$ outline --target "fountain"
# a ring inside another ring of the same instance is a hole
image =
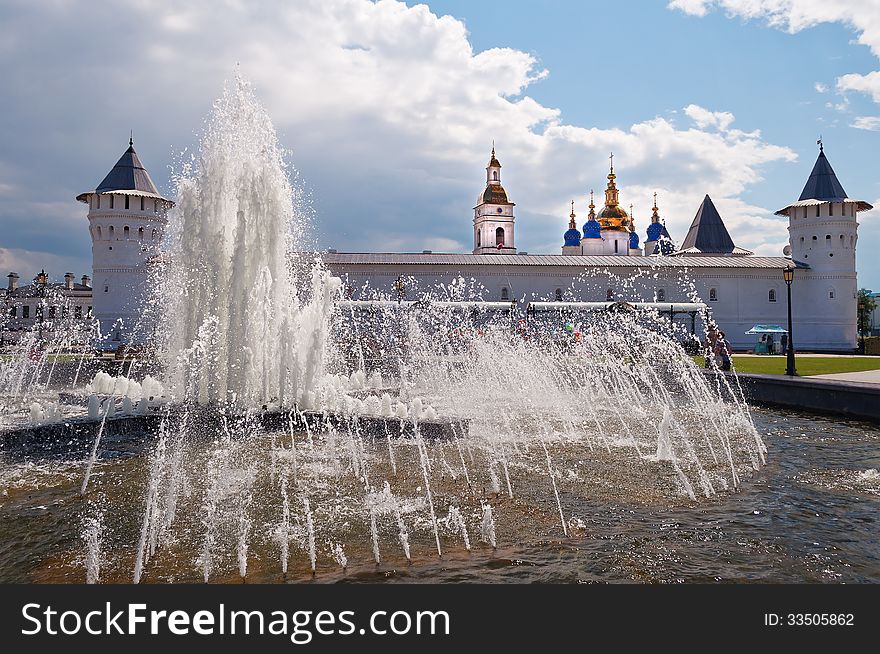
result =
[[[62,390],[80,402],[54,410],[30,409],[31,423],[62,415],[61,423],[17,425],[5,438],[6,466],[37,466],[36,481],[58,489],[60,515],[79,515],[77,546],[49,553],[46,579],[89,582],[263,581],[369,575],[375,570],[431,569],[435,561],[504,561],[500,553],[524,543],[569,542],[587,532],[583,515],[596,507],[696,507],[738,493],[766,462],[766,446],[739,388],[725,374],[699,369],[664,320],[643,312],[555,314],[531,321],[527,329],[514,329],[509,312],[475,298],[460,302],[461,289],[442,289],[428,302],[404,303],[381,297],[358,303],[341,301],[340,284],[305,247],[305,227],[272,124],[249,85],[238,78],[224,90],[207,125],[198,159],[176,175],[177,206],[170,218],[168,251],[157,280],[158,366],[95,373],[77,397],[77,381]],[[3,362],[6,416],[34,399],[41,375]],[[62,424],[64,439],[50,437]]]

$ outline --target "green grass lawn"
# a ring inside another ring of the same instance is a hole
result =
[[[799,376],[809,376],[814,375],[862,371],[880,369],[880,357],[849,356],[839,357],[802,357],[796,358],[796,369]],[[786,364],[786,356],[733,356],[733,363],[737,372],[767,374],[785,374]],[[702,367],[704,359],[701,355],[693,358],[697,364]]]

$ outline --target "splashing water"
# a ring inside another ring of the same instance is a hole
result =
[[[170,242],[157,286],[163,329],[159,334],[161,372],[137,381],[122,375],[97,374],[89,385],[89,413],[101,423],[90,449],[82,492],[105,498],[104,513],[116,511],[100,456],[105,429],[115,418],[117,398],[126,413],[164,412],[144,468],[145,484],[135,533],[116,536],[119,556],[101,540],[101,523],[83,520],[87,578],[95,580],[112,570],[126,568],[113,578],[174,580],[196,574],[206,581],[230,575],[244,579],[270,564],[283,575],[319,572],[326,563],[342,575],[357,562],[384,565],[443,556],[440,527],[453,536],[444,549],[476,557],[544,530],[569,535],[569,523],[583,501],[695,502],[739,485],[764,463],[766,450],[737,386],[715,371],[700,371],[659,317],[633,313],[580,315],[575,339],[559,327],[572,316],[552,315],[533,319],[523,334],[511,328],[511,318],[462,303],[480,300],[480,292],[462,281],[435,291],[422,287],[429,302],[409,306],[377,293],[362,307],[340,300],[341,280],[330,276],[314,255],[304,254],[305,224],[272,124],[248,83],[237,78],[215,104],[197,159],[177,174],[177,207],[170,215]],[[23,391],[45,380],[30,367],[0,369],[0,388],[12,389],[23,412],[34,400]],[[451,438],[428,438],[427,426],[438,421],[448,424]],[[264,427],[258,418],[270,409],[282,416],[275,427]],[[382,419],[369,435],[362,430],[366,417]],[[148,400],[157,392],[165,395],[162,408]],[[47,415],[41,403],[34,417]]]
[[[294,213],[296,204],[273,126],[248,83],[239,78],[229,84],[215,106],[202,142],[196,170],[186,166],[177,180],[178,205],[171,219],[172,235],[162,297],[167,328],[162,349],[172,396],[179,400],[254,406],[271,401],[309,408],[313,400],[310,392],[322,374],[328,320],[334,294],[341,283],[316,264],[312,269],[309,299],[304,299],[293,278],[303,270],[292,270],[289,254],[301,243],[303,223]]]

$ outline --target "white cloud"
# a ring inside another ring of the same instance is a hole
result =
[[[828,91],[828,87],[824,84],[819,82],[814,83],[814,88],[816,92],[824,94]]]
[[[864,75],[853,73],[841,76],[837,81],[837,89],[842,92],[847,91],[854,91],[864,93],[871,96],[874,102],[880,103],[880,71],[875,71]]]
[[[873,131],[880,131],[880,117],[876,116],[864,116],[860,117],[856,117],[851,126],[858,129]]]
[[[721,206],[734,240],[747,239],[749,248],[773,247],[785,238],[785,225],[768,210],[746,206],[737,197],[761,179],[765,164],[796,159],[792,150],[765,142],[759,131],[733,129],[734,114],[691,105],[684,108],[687,124],[649,115],[631,125],[602,129],[568,123],[558,109],[543,105],[527,94],[531,85],[548,74],[532,54],[503,47],[474,52],[462,21],[434,14],[424,5],[410,7],[392,0],[321,0],[280,4],[189,2],[183,15],[173,2],[130,0],[109,12],[92,3],[58,5],[52,12],[41,12],[38,3],[21,4],[17,13],[0,22],[0,43],[18,39],[13,53],[0,47],[0,64],[9,103],[21,113],[4,123],[29,126],[20,135],[27,144],[6,149],[18,136],[0,124],[5,146],[0,159],[23,153],[41,139],[65,176],[48,191],[76,217],[65,223],[82,230],[81,258],[88,260],[84,211],[71,196],[98,182],[124,149],[131,126],[135,128],[135,145],[160,187],[167,176],[161,161],[187,144],[237,62],[265,103],[310,192],[320,244],[344,250],[469,250],[473,201],[482,186],[491,140],[496,139],[506,187],[517,206],[518,246],[531,251],[557,252],[568,223],[568,199],[575,198],[579,217],[585,217],[589,188],[601,199],[612,149],[623,203],[633,202],[642,236],[650,215],[651,193],[658,190],[669,229],[680,241],[706,192]],[[44,156],[14,180],[19,186],[42,189]],[[56,67],[58,58],[42,51],[49,42],[68,52],[63,75],[42,75],[40,66]],[[752,230],[747,220],[766,219],[763,230]],[[73,20],[90,26],[86,33],[69,29]],[[119,31],[118,24],[159,27]],[[45,97],[64,97],[65,103],[45,103]],[[46,123],[59,127],[47,134]]]
[[[731,16],[737,16],[747,19],[763,19],[770,25],[793,34],[823,23],[841,23],[858,32],[857,43],[868,47],[876,57],[880,57],[880,0],[759,0],[674,0],[667,6],[692,15],[704,16],[713,8],[723,9]],[[874,71],[866,74],[852,73],[841,76],[837,81],[837,92],[854,91],[869,94],[874,101],[880,103],[880,71]],[[814,88],[820,92],[818,82]]]
[[[733,114],[729,112],[713,112],[694,104],[690,104],[684,108],[684,113],[695,122],[700,129],[704,129],[708,127],[716,127],[721,131],[725,131],[734,120]]]

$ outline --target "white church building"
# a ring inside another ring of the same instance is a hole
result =
[[[514,206],[501,182],[501,165],[492,147],[484,191],[478,196],[473,216],[473,253],[344,253],[331,250],[322,255],[326,266],[345,281],[346,295],[352,300],[388,297],[415,300],[425,297],[441,298],[453,282],[462,278],[476,300],[513,302],[521,313],[537,302],[647,302],[668,313],[688,313],[686,304],[702,303],[736,349],[752,349],[757,337],[745,333],[757,324],[787,325],[786,288],[782,273],[786,267],[796,266],[792,292],[794,345],[800,350],[851,351],[857,347],[857,285],[855,259],[858,226],[857,213],[873,208],[867,203],[847,196],[822,148],[798,200],[776,212],[789,218],[789,244],[783,257],[763,257],[736,246],[710,196],[705,196],[681,245],[676,248],[660,217],[655,194],[652,218],[642,247],[631,216],[620,206],[612,157],[603,207],[597,212],[591,193],[588,219],[579,230],[573,207],[560,254],[531,254],[516,251]],[[686,315],[675,319],[693,320]]]
[[[559,254],[527,254],[516,249],[514,206],[501,182],[501,165],[493,149],[486,171],[486,182],[473,210],[472,253],[344,253],[330,250],[321,254],[326,267],[344,280],[346,299],[403,298],[414,300],[426,297],[443,298],[451,285],[465,283],[471,300],[510,302],[512,311],[524,314],[535,302],[648,302],[675,318],[676,308],[703,304],[736,349],[750,349],[757,339],[744,333],[757,324],[787,325],[787,307],[783,268],[796,266],[792,292],[794,344],[798,350],[851,351],[857,347],[857,285],[855,259],[859,212],[873,207],[846,194],[822,148],[799,198],[776,213],[789,219],[789,244],[783,257],[763,257],[736,246],[711,198],[705,196],[682,243],[676,248],[660,216],[656,196],[643,247],[631,216],[620,204],[612,157],[604,203],[598,214],[591,194],[588,218],[579,229],[573,207]],[[88,219],[93,248],[92,306],[108,347],[125,342],[135,333],[143,333],[144,307],[151,286],[150,265],[161,256],[161,243],[173,202],[160,194],[130,142],[127,150],[97,187],[76,197],[88,206]],[[696,327],[693,311],[682,318]]]

